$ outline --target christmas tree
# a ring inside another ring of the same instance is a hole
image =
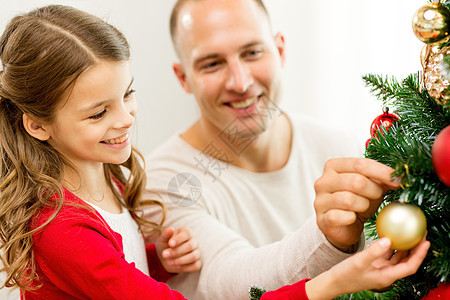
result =
[[[401,179],[401,188],[388,192],[378,212],[366,224],[366,234],[377,239],[381,229],[392,227],[387,219],[379,220],[384,209],[390,202],[396,202],[413,204],[420,208],[426,218],[427,239],[432,243],[427,256],[417,273],[398,281],[385,292],[366,291],[339,297],[339,299],[420,299],[424,296],[433,299],[449,294],[450,252],[450,222],[449,218],[450,206],[450,33],[450,0],[443,3],[429,3],[418,9],[413,18],[413,30],[417,37],[425,44],[421,52],[422,70],[400,81],[394,78],[378,75],[365,75],[363,79],[374,95],[383,102],[383,107],[394,109],[394,114],[390,114],[387,110],[373,121],[371,129],[371,137],[366,144],[365,156],[395,168],[394,176]],[[407,231],[404,235],[416,234]]]
[[[396,209],[400,211],[412,205],[425,216],[426,221],[417,223],[421,225],[410,232],[403,232],[404,236],[415,236],[421,237],[426,230],[431,245],[426,258],[416,274],[400,280],[383,291],[364,291],[338,297],[342,299],[449,299],[450,291],[449,275],[450,267],[450,111],[450,0],[439,2],[431,2],[418,9],[413,18],[413,31],[424,44],[420,57],[423,69],[402,80],[387,76],[368,74],[362,78],[371,91],[382,103],[385,111],[372,122],[371,137],[367,142],[365,156],[390,166],[395,170],[393,176],[401,180],[401,188],[387,192],[383,203],[377,213],[367,221],[365,228],[366,236],[376,239],[382,230],[394,227],[389,218],[381,218],[382,210],[388,208],[392,202],[401,203]],[[411,245],[391,236],[392,242],[410,249]],[[260,299],[253,287],[253,299]]]

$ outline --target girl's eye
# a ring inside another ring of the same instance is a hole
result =
[[[104,110],[97,114],[89,117],[89,119],[93,119],[94,120],[102,118],[106,112],[106,109],[104,109]]]
[[[136,92],[136,90],[132,89],[130,90],[126,93],[125,92],[124,98],[128,98],[132,96],[132,94]]]

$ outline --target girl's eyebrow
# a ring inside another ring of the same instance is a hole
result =
[[[127,92],[129,90],[134,82],[134,76],[132,76],[130,83],[126,90]]]
[[[104,100],[104,101],[93,103],[93,104],[86,107],[82,109],[81,108],[81,112],[86,112],[102,106],[106,103],[110,101],[111,100]],[[127,88],[126,91],[128,91],[132,85],[134,81],[134,77],[132,77],[130,83]]]

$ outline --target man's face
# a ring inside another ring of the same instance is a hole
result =
[[[281,84],[281,74],[284,61],[284,40],[282,35],[272,36],[268,18],[262,9],[252,0],[207,0],[195,2],[189,2],[180,11],[177,30],[176,45],[180,56],[181,64],[174,64],[174,70],[184,89],[189,93],[193,93],[200,108],[201,115],[200,120],[208,131],[212,133],[222,132],[228,125],[238,122],[242,130],[254,135],[260,134],[266,130],[274,117],[273,109],[276,105]]]

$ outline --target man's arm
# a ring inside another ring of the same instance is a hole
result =
[[[175,279],[179,285],[173,287],[179,289],[183,292],[183,283],[188,284],[189,277],[199,276],[199,280],[196,293],[193,298],[198,299],[248,299],[248,287],[256,283],[270,289],[276,289],[284,285],[293,283],[304,278],[314,277],[349,256],[332,246],[318,228],[314,217],[310,218],[302,228],[288,235],[280,241],[258,248],[251,245],[245,238],[222,223],[200,206],[178,207],[169,201],[164,201],[168,209],[167,226],[187,226],[198,240],[203,262],[203,267],[199,274],[183,274],[184,282],[180,283],[179,278]],[[171,199],[176,195],[171,192]],[[360,249],[365,246],[362,242]],[[150,210],[146,213],[151,214]]]

